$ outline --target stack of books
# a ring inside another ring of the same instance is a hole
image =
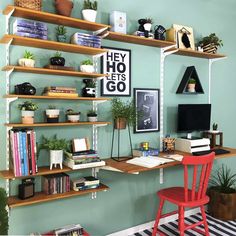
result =
[[[90,189],[98,188],[100,184],[100,180],[92,176],[86,176],[88,177],[84,177],[77,180],[74,180],[71,182],[71,186],[74,191],[78,191]]]
[[[70,190],[70,180],[69,175],[68,175],[64,173],[58,173],[60,174],[48,175],[43,176],[42,185],[43,192],[48,195],[55,194],[63,193],[71,191]]]
[[[74,34],[71,38],[71,43],[74,44],[85,46],[97,48],[101,48],[101,37],[99,36],[82,33],[78,33],[78,32]]]
[[[23,176],[34,175],[38,172],[37,161],[36,139],[36,136],[35,131],[31,130],[19,130],[13,129],[9,131],[10,139],[10,145],[12,164],[14,172],[15,177]]]
[[[154,148],[150,148],[147,150],[137,149],[133,149],[133,156],[139,157],[144,156],[144,157],[149,156],[158,156],[159,154],[159,149]]]
[[[48,39],[48,31],[47,24],[42,22],[32,21],[20,19],[18,19],[14,22],[13,27],[13,34],[15,34],[19,36],[34,38],[46,40]]]
[[[78,93],[76,92],[76,88],[72,87],[53,86],[48,86],[50,87],[46,87],[45,86],[43,95],[48,96],[59,96],[74,97],[78,97]]]

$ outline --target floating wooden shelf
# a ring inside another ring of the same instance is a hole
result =
[[[41,192],[37,192],[34,197],[28,199],[22,200],[20,198],[19,200],[17,196],[12,196],[8,198],[8,206],[11,208],[20,207],[35,204],[51,201],[68,198],[83,195],[93,193],[95,192],[106,191],[110,188],[109,187],[103,184],[100,184],[99,188],[86,190],[78,191],[72,191],[60,194],[46,195],[45,193]]]
[[[10,5],[8,5],[3,12],[4,15],[8,15],[9,13],[13,11],[13,16],[18,17],[24,18],[28,19],[41,21],[54,24],[67,26],[91,31],[96,31],[101,29],[105,29],[110,27],[109,25],[101,24],[87,21],[75,18],[54,14],[46,12],[33,10],[19,7]]]
[[[106,101],[110,100],[110,98],[106,98],[100,97],[96,98],[86,97],[72,97],[56,96],[51,96],[35,95],[20,95],[14,94],[10,94],[3,97],[8,98],[12,98],[29,99],[42,99],[65,100],[72,100],[89,101]]]
[[[148,39],[150,38],[141,37],[133,35],[129,35],[115,32],[110,31],[108,36],[104,39],[106,39],[123,42],[137,44],[143,45],[147,46],[158,47],[160,48],[169,46],[174,45],[172,46],[176,45],[172,42],[162,40]]]
[[[107,52],[107,50],[105,49],[89,47],[72,44],[45,40],[30,38],[13,35],[4,35],[2,39],[1,38],[0,43],[6,44],[11,42],[11,44],[21,46],[33,47],[47,49],[52,50],[63,51],[67,52],[84,54],[89,55],[95,55]]]
[[[13,66],[6,66],[1,69],[4,71],[10,71],[12,70],[16,72],[32,73],[37,74],[44,74],[53,75],[68,76],[79,77],[94,78],[92,79],[97,78],[105,77],[108,75],[106,74],[92,73],[88,73],[76,71],[57,70],[51,69],[42,68],[38,68],[34,67],[34,68],[29,67]]]

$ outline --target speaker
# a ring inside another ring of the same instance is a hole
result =
[[[35,187],[34,178],[26,178],[28,179],[23,179],[21,184],[18,186],[19,194],[18,192],[18,197],[23,200],[29,198],[33,197],[35,194]]]

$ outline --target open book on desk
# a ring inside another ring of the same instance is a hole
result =
[[[136,157],[130,160],[126,161],[127,163],[132,164],[149,168],[153,168],[153,167],[161,165],[167,163],[175,161],[173,159],[163,158],[164,157],[150,156],[145,157],[141,156],[143,157]]]

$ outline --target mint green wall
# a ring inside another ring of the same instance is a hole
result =
[[[83,226],[93,235],[104,235],[153,220],[156,210],[158,201],[156,197],[156,191],[161,188],[182,184],[182,171],[179,166],[164,170],[164,185],[159,185],[159,171],[154,171],[133,175],[104,171],[100,171],[99,176],[103,182],[109,186],[110,190],[106,192],[98,193],[96,199],[92,200],[90,195],[13,209],[10,213],[10,234],[28,234],[32,232],[42,232],[71,223],[79,223]],[[128,32],[132,33],[137,27],[137,19],[144,17],[152,17],[155,24],[161,24],[168,28],[174,23],[192,26],[196,40],[213,32],[223,39],[224,47],[220,51],[228,56],[227,60],[223,60],[214,64],[212,74],[212,122],[217,122],[224,133],[224,146],[235,147],[235,134],[236,128],[234,124],[236,109],[234,102],[236,97],[235,92],[236,81],[234,68],[236,59],[235,50],[235,37],[234,24],[236,17],[235,9],[236,5],[235,0],[201,0],[197,1],[189,0],[175,1],[171,0],[159,1],[153,0],[147,1],[99,0],[98,22],[108,23],[109,12],[113,10],[127,11]],[[208,60],[172,55],[166,58],[165,67],[165,101],[164,110],[165,132],[176,136],[176,108],[178,103],[206,103],[208,98]],[[155,48],[103,40],[103,46],[108,46],[132,49],[132,87],[159,88],[160,50]],[[82,85],[80,80],[74,78],[16,73],[11,76],[11,92],[14,85],[22,82],[29,81],[41,91],[45,87],[53,84],[60,85],[72,85],[80,89]],[[204,95],[191,96],[177,95],[175,93],[186,67],[195,65],[205,91]],[[91,135],[91,128],[68,128],[37,129],[37,138],[44,134],[49,136],[57,132],[60,137],[70,138]],[[0,168],[5,169],[5,129],[3,125],[5,121],[5,100],[1,98],[5,93],[5,73],[0,72],[1,78],[0,89],[1,87],[0,120],[1,143]],[[111,126],[99,129],[99,152],[102,157],[109,157],[111,138]],[[159,146],[159,133],[149,133],[147,134],[133,134],[132,138],[135,145],[143,141],[149,141],[154,148]],[[37,66],[47,65],[47,60],[53,52],[51,51],[32,48],[37,57]],[[11,63],[15,65],[26,48],[16,46],[11,48]],[[67,63],[78,65],[83,57],[75,54],[64,53]],[[105,119],[111,120],[109,112],[110,103],[103,104],[98,114]],[[224,162],[235,171],[236,158],[216,160],[215,168]],[[64,111],[69,107],[77,107],[78,103],[70,102],[53,101],[56,105]],[[18,102],[14,102],[11,107],[13,122],[19,122],[20,116],[16,106]],[[76,0],[73,17],[81,17],[81,10],[82,0]],[[5,46],[0,44],[0,67],[5,66]],[[42,120],[42,113],[49,102],[39,101],[40,108],[36,120]],[[54,12],[52,1],[43,0],[44,10]],[[4,33],[5,19],[1,14],[0,19],[0,38]],[[48,153],[41,153],[40,164],[48,164]],[[14,3],[13,1],[8,0],[0,2],[0,11],[4,9],[6,5]],[[89,174],[88,170],[71,174],[76,177]],[[54,26],[50,25],[49,39],[54,39]],[[14,181],[11,190],[12,194],[16,194],[16,186],[20,181]],[[84,111],[90,108],[88,104],[81,104],[78,109]],[[37,178],[37,189],[40,190],[40,178]],[[170,210],[171,206],[165,206],[165,210]],[[0,185],[4,186],[5,182],[1,180]],[[71,34],[77,30],[70,29]],[[86,119],[83,114],[82,119]]]

